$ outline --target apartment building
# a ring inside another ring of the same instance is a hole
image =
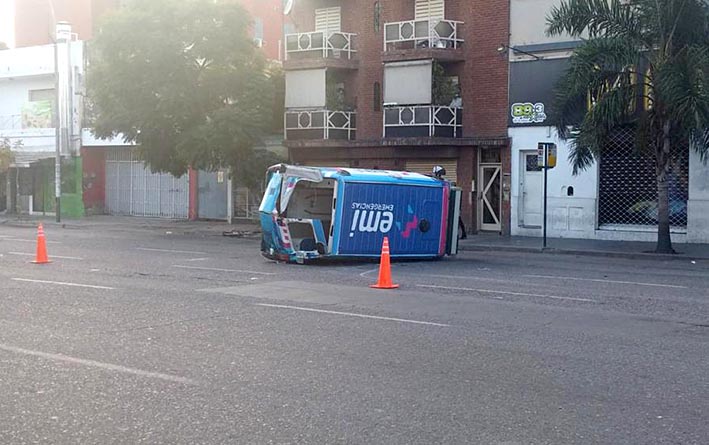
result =
[[[508,60],[497,49],[508,42],[509,6],[508,1],[480,0],[473,2],[465,0],[300,0],[287,4],[291,32],[285,36],[286,108],[284,119],[286,143],[292,161],[297,163],[341,167],[404,170],[429,173],[434,165],[445,166],[448,176],[464,189],[463,215],[467,227],[509,234],[511,169],[507,131],[508,83]]]
[[[552,124],[555,85],[566,69],[573,50],[582,42],[569,36],[549,36],[545,35],[546,17],[552,7],[560,4],[560,0],[511,0],[510,49],[506,52],[510,62],[509,136],[511,143],[511,206],[511,234],[526,236],[542,236],[543,218],[543,171],[537,164],[537,145],[540,141],[557,143],[558,166],[548,172],[548,209],[547,232],[552,237],[637,241],[655,241],[657,237],[657,187],[654,163],[637,154],[632,129],[617,131],[600,161],[575,176],[569,158],[569,142],[559,139]],[[709,169],[697,153],[685,148],[672,166],[670,217],[672,237],[675,242],[709,242]],[[647,106],[640,101],[637,106]]]
[[[79,154],[81,143],[81,119],[83,107],[84,61],[85,42],[71,39],[71,27],[60,23],[57,27],[57,45],[44,45],[11,49],[0,51],[0,139],[7,139],[14,148],[15,161],[10,171],[4,174],[2,187],[6,201],[3,207],[11,211],[47,213],[55,213],[55,161],[57,145],[61,153],[61,191],[63,198],[62,214],[75,217],[82,216],[84,211],[82,199],[82,166]],[[56,137],[59,126],[61,136],[58,142]]]

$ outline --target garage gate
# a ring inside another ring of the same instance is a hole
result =
[[[166,173],[154,173],[128,149],[115,149],[107,151],[106,160],[106,206],[109,214],[180,219],[187,219],[189,210],[189,175],[186,174],[178,178]]]

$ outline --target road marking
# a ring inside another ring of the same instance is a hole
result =
[[[188,266],[182,265],[174,265],[171,267],[183,269],[198,270],[210,271],[223,272],[229,272],[242,273],[262,275],[276,275],[276,273],[262,272],[246,270],[234,269],[212,268],[208,267]]]
[[[207,253],[203,252],[194,251],[176,250],[167,249],[147,248],[139,247],[135,249],[137,250],[153,252],[174,253],[190,254],[199,255],[204,255]]]
[[[601,279],[580,278],[576,277],[558,276],[534,275],[527,274],[529,275],[522,275],[525,277],[535,278],[552,279],[560,280],[583,281],[598,282],[603,283],[626,284],[643,286],[658,287],[674,288],[679,289],[687,289],[687,286],[677,285],[659,284],[638,282]]]
[[[31,350],[3,344],[0,344],[0,350],[25,355],[38,357],[50,360],[58,361],[86,366],[133,375],[189,385],[198,385],[196,381],[187,378],[133,368],[107,363],[73,357],[61,354],[49,353]]]
[[[51,258],[65,259],[74,260],[84,260],[83,258],[77,257],[67,256],[51,255]],[[12,255],[21,256],[26,256],[33,257],[36,255],[31,253],[15,252],[8,252],[8,254]]]
[[[430,322],[396,318],[377,316],[353,313],[325,310],[295,306],[272,304],[260,303],[255,304],[259,306],[284,309],[289,309],[310,312],[321,313],[354,317],[361,318],[373,319],[406,323],[425,325],[444,327],[450,327],[450,325],[446,324]]]
[[[16,238],[12,237],[14,238],[4,238],[3,241],[11,241],[24,242],[35,243],[38,241],[35,239],[24,239]],[[44,241],[48,244],[61,244],[61,242],[56,241],[52,241],[46,240],[48,241]]]
[[[209,258],[205,257],[201,257],[203,258],[198,258],[188,259],[185,261],[191,262],[202,261],[209,260]]]
[[[370,274],[375,272],[379,271],[379,268],[374,268],[376,269],[373,269],[363,272],[359,274],[361,277],[365,277]]]
[[[74,283],[54,281],[41,280],[20,278],[12,278],[13,281],[26,282],[38,283],[43,284],[52,284],[66,286],[75,287],[79,287],[95,289],[108,290],[115,290],[115,288],[111,287],[93,285]]]
[[[502,279],[482,277],[468,276],[445,275],[429,274],[417,274],[417,276],[422,276],[435,278],[452,279],[458,279],[471,280],[484,281],[501,282],[508,283],[511,281],[508,279]]]
[[[582,298],[564,297],[558,296],[537,294],[516,292],[495,290],[484,289],[468,288],[454,287],[431,285],[417,285],[417,287],[436,289],[453,290],[467,291],[484,293],[499,294],[503,294],[517,296],[521,296],[545,298],[553,299],[566,300],[585,302],[597,303],[596,300]]]

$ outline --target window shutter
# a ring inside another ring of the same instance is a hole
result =
[[[415,5],[415,20],[434,19],[443,20],[445,17],[445,0],[416,0]]]
[[[405,169],[410,172],[418,173],[430,176],[434,166],[439,165],[445,168],[446,172],[445,179],[452,182],[457,183],[457,160],[418,160],[416,161],[407,161]]]
[[[429,60],[387,63],[384,68],[384,103],[392,105],[407,105],[428,104],[432,104],[432,62]]]
[[[316,9],[315,14],[315,30],[319,32],[331,33],[340,32],[341,30],[341,7],[332,7],[328,8]]]

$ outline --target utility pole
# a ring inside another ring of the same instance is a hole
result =
[[[55,103],[53,112],[54,116],[53,117],[55,128],[55,204],[56,222],[61,222],[61,213],[60,208],[61,202],[61,147],[60,138],[61,134],[60,111],[59,76],[58,74],[59,70],[58,66],[59,62],[58,51],[58,42],[55,35],[54,44],[54,67],[55,89]]]
[[[56,22],[55,56],[56,106],[57,111],[55,137],[56,141],[55,148],[55,184],[56,218],[57,223],[61,221],[61,155],[70,151],[69,130],[71,123],[71,114],[69,92],[70,76],[71,24],[64,22]]]

